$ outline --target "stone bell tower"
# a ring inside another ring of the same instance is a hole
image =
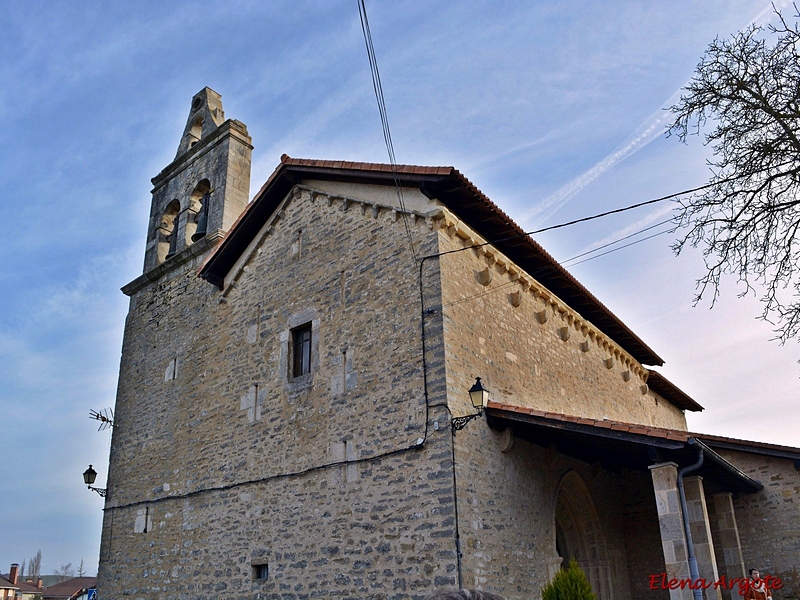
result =
[[[225,119],[220,95],[206,86],[192,98],[190,111],[175,159],[153,179],[152,201],[143,273],[147,274],[162,265],[179,264],[193,254],[188,249],[203,239],[202,249],[221,239],[248,204],[252,145],[246,126],[237,120]]]

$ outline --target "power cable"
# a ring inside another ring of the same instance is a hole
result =
[[[677,230],[673,228],[659,232],[641,239],[610,250],[606,252],[593,256],[577,262],[571,264],[570,267],[574,267],[575,266],[583,263],[617,251],[642,242],[664,234],[673,233]]]
[[[620,213],[667,200],[712,187],[718,183],[705,184],[705,185],[634,204],[616,209],[558,224],[527,232],[523,232],[486,242],[427,256],[425,258],[447,255],[498,243],[549,231],[593,220],[611,215]]]
[[[379,111],[383,132],[384,139],[390,163],[398,201],[402,210],[402,216],[412,255],[415,262],[417,258],[415,253],[411,231],[408,223],[402,188],[400,182],[396,159],[393,146],[384,96],[377,61],[375,54],[364,0],[358,0],[358,9],[370,67],[374,91]]]
[[[449,307],[483,297],[506,289],[513,286],[517,283],[516,279],[499,285],[490,290],[455,300],[442,306]],[[575,256],[560,263],[563,267],[568,262],[580,257],[590,254],[602,249],[613,245],[664,224],[670,222],[670,220],[666,220],[645,228],[592,250]],[[600,257],[661,235],[675,232],[675,227],[652,235],[608,251],[569,265],[571,267]],[[542,275],[556,271],[555,267],[544,267],[528,274],[535,279]]]
[[[620,242],[638,235],[644,232],[665,224],[671,222],[673,219],[667,219],[665,220],[650,226],[639,230],[633,233],[605,244],[598,247],[574,256],[563,261],[560,261],[563,266],[576,259],[596,252],[607,247],[614,245]]]

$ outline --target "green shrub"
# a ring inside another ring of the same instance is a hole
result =
[[[555,576],[551,582],[542,589],[542,600],[597,600],[585,575],[575,560],[571,560],[566,570],[560,570]]]

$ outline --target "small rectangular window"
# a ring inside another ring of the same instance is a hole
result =
[[[291,372],[293,377],[298,377],[310,373],[311,369],[312,331],[311,323],[292,329],[292,367]]]
[[[268,564],[259,564],[257,565],[253,565],[253,578],[256,580],[264,580],[268,579]]]

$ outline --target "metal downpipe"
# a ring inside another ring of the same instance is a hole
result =
[[[682,517],[685,533],[687,548],[687,552],[690,576],[694,583],[700,578],[697,561],[694,550],[688,514],[688,509],[683,482],[683,478],[685,474],[695,471],[703,464],[704,456],[703,448],[694,441],[693,437],[688,440],[689,445],[698,445],[698,459],[696,463],[682,469],[678,473],[677,481],[682,511]],[[692,591],[694,600],[703,600],[703,591],[693,584],[694,589]]]

